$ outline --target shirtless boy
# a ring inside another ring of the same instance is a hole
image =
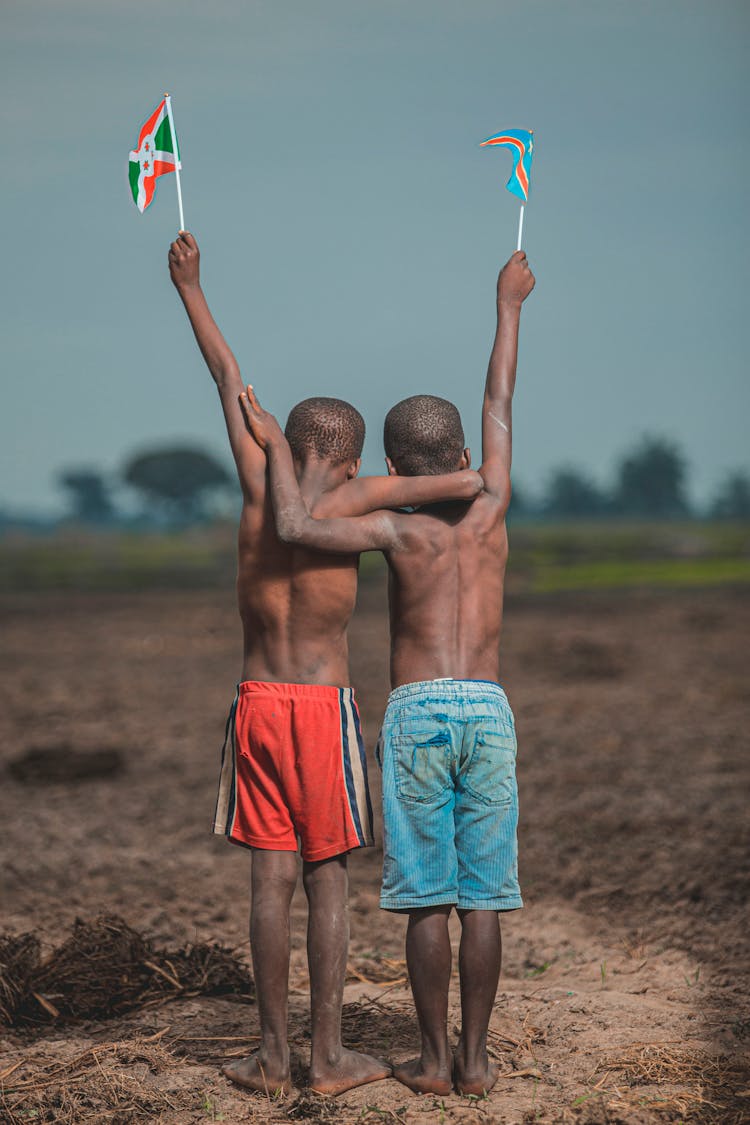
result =
[[[213,319],[200,286],[198,245],[192,235],[182,231],[169,250],[170,272],[220,397],[244,499],[239,532],[238,600],[245,641],[242,677],[227,725],[214,831],[252,849],[250,937],[262,1041],[256,1054],[224,1068],[226,1076],[247,1088],[270,1092],[290,1089],[287,1031],[290,907],[298,876],[297,841],[299,836],[309,913],[307,946],[311,987],[311,1087],[331,1095],[390,1075],[390,1068],[380,1060],[342,1048],[341,1011],[348,943],[346,853],[373,841],[364,749],[349,674],[346,630],[356,599],[358,552],[327,554],[281,543],[276,535],[268,492],[265,455],[247,433],[238,397],[244,388],[238,364]],[[390,505],[417,504],[444,497],[471,499],[481,488],[481,479],[473,472],[428,479],[357,478],[365,424],[355,408],[337,399],[307,399],[292,409],[286,430],[304,503],[317,517],[352,516]]]
[[[393,1075],[416,1092],[449,1093],[453,1082],[460,1093],[481,1095],[496,1083],[497,1069],[487,1056],[486,1037],[502,961],[498,912],[522,907],[517,875],[517,792],[515,774],[516,743],[513,717],[499,679],[499,648],[507,542],[505,518],[511,494],[511,406],[515,382],[521,305],[535,284],[523,252],[515,253],[501,272],[497,283],[497,329],[488,369],[482,414],[483,492],[471,506],[443,502],[409,513],[382,511],[354,519],[316,519],[307,512],[295,479],[288,447],[275,420],[260,409],[251,387],[242,401],[249,424],[268,457],[279,538],[330,552],[381,549],[390,568],[391,688],[381,736],[384,815],[384,865],[381,907],[409,913],[405,951],[422,1040],[421,1056],[396,1068]],[[428,395],[399,402],[386,417],[384,438],[390,473],[404,475],[465,469],[470,464],[458,411],[448,402]],[[455,906],[463,927],[459,952],[462,1030],[453,1061],[448,1047],[447,1018],[451,955],[447,918]]]

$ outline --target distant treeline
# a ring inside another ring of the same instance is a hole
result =
[[[236,478],[221,462],[200,448],[189,446],[167,446],[133,454],[116,474],[107,474],[92,466],[69,466],[55,476],[66,502],[62,522],[101,527],[185,527],[236,513],[240,496]],[[687,462],[677,446],[663,437],[645,436],[618,461],[612,482],[603,487],[576,466],[560,466],[551,472],[542,493],[533,496],[514,480],[511,517],[560,520],[629,518],[666,520],[692,518],[742,520],[750,518],[750,473],[740,469],[729,474],[704,509],[692,503],[687,490]],[[0,527],[34,526],[34,519],[0,513]]]
[[[61,521],[96,527],[170,528],[201,524],[238,511],[240,496],[236,475],[210,453],[190,445],[156,447],[131,456],[117,473],[108,474],[92,466],[70,466],[59,471],[54,478],[65,499],[65,511]]]
[[[701,508],[692,502],[687,491],[687,463],[679,448],[672,442],[661,437],[645,436],[618,461],[612,482],[602,487],[590,475],[574,466],[560,466],[551,472],[542,493],[536,497],[514,483],[511,513],[513,517],[549,518],[554,520],[607,518],[670,519],[701,518],[741,520],[750,518],[750,473],[739,469],[728,474],[706,507]]]

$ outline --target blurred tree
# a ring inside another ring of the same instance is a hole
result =
[[[72,518],[85,523],[104,524],[113,522],[117,514],[111,498],[109,485],[103,475],[96,470],[83,468],[71,469],[60,471],[57,477],[58,484],[69,494]]]
[[[554,471],[550,479],[543,507],[547,515],[567,518],[601,516],[607,508],[607,501],[595,483],[578,470],[570,467],[563,467]]]
[[[124,467],[122,475],[124,481],[139,492],[147,504],[157,510],[177,517],[186,522],[202,518],[205,514],[205,495],[219,489],[226,489],[233,484],[233,478],[216,459],[199,449],[186,446],[153,450],[133,456]]]
[[[645,436],[638,447],[620,463],[614,497],[614,508],[620,514],[637,516],[671,518],[689,514],[689,506],[685,493],[685,462],[677,447],[664,438]]]
[[[728,476],[719,490],[710,508],[710,513],[714,518],[723,519],[750,519],[750,476],[738,470]]]

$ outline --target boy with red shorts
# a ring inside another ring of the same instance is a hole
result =
[[[358,551],[333,554],[282,544],[276,533],[268,488],[266,456],[247,433],[238,398],[244,388],[237,362],[213,319],[200,286],[198,245],[191,234],[182,231],[169,250],[169,272],[185,307],[202,354],[217,385],[243,495],[239,537],[238,600],[245,642],[242,677],[227,725],[214,830],[252,849],[251,946],[262,1037],[258,1052],[224,1068],[225,1075],[246,1088],[268,1092],[289,1090],[290,1076],[287,1030],[290,906],[298,875],[298,837],[303,863],[303,882],[309,905],[308,950],[311,991],[311,1086],[320,1093],[334,1094],[390,1075],[390,1066],[375,1058],[342,1047],[341,1012],[348,943],[346,853],[373,842],[364,748],[349,675],[346,631],[356,598]],[[481,489],[481,479],[470,471],[438,477],[357,479],[365,424],[353,406],[333,398],[303,400],[291,411],[286,429],[298,482],[308,510],[325,517],[358,515],[383,507],[419,504],[442,498],[471,499]]]

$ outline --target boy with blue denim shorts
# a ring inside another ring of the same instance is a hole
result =
[[[390,568],[391,672],[392,686],[378,748],[383,772],[384,866],[381,907],[409,914],[406,944],[407,963],[422,1037],[421,1056],[394,1069],[394,1076],[416,1092],[481,1094],[493,1087],[498,1072],[487,1056],[486,1037],[500,972],[501,944],[498,913],[522,906],[518,882],[516,832],[518,813],[515,767],[516,745],[513,717],[499,679],[499,653],[505,568],[508,548],[505,517],[510,499],[511,407],[515,383],[521,305],[535,284],[524,253],[518,251],[501,271],[497,286],[497,328],[489,364],[482,411],[483,491],[472,503],[439,503],[408,512],[379,511],[357,518],[317,519],[310,517],[295,480],[291,456],[276,421],[260,407],[250,387],[242,400],[248,425],[267,455],[277,530],[282,540],[332,552],[383,550]],[[471,463],[458,411],[446,400],[420,394],[396,405],[386,417],[384,437],[389,473],[408,476],[462,470]],[[455,906],[463,927],[459,953],[462,1031],[452,1060],[448,1044],[447,1019],[451,962],[448,917]]]

